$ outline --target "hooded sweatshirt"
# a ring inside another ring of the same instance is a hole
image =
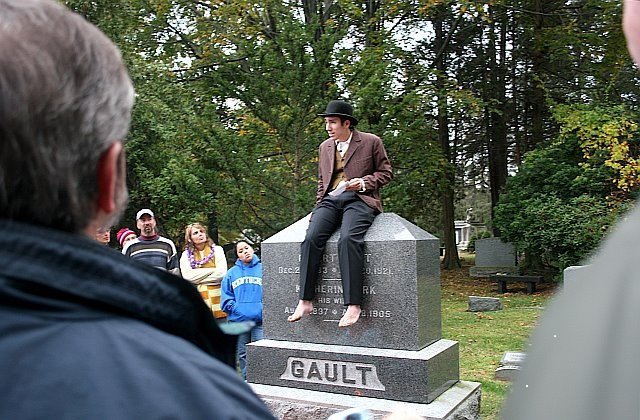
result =
[[[238,258],[235,264],[227,273],[222,281],[221,292],[221,309],[229,315],[228,320],[234,322],[249,321],[253,321],[258,324],[262,324],[262,265],[258,256],[254,255],[250,263],[246,265]]]

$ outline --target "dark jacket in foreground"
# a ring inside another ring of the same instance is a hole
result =
[[[136,263],[117,252],[82,236],[0,220],[0,369],[1,373],[0,419],[87,419],[91,418],[110,419],[220,419],[273,418],[265,406],[227,363],[232,363],[235,355],[234,340],[222,334],[195,288],[187,282],[168,273]]]

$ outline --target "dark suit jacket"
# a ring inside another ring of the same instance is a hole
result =
[[[360,178],[364,179],[366,192],[356,192],[360,198],[369,206],[378,212],[382,212],[379,189],[389,183],[393,176],[391,165],[381,139],[375,135],[354,130],[350,144],[346,154],[344,172],[347,179]],[[319,173],[316,203],[320,202],[328,192],[333,172],[336,149],[334,140],[328,138],[319,146]]]

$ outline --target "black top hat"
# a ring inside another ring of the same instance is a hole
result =
[[[321,117],[334,116],[338,116],[346,118],[351,121],[351,126],[355,126],[358,124],[358,120],[353,116],[353,107],[349,103],[342,101],[338,100],[334,100],[329,102],[324,113],[317,114]]]

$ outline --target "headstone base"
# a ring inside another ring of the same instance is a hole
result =
[[[382,399],[342,395],[324,392],[266,385],[250,384],[253,389],[265,403],[277,419],[292,420],[324,420],[334,413],[351,408],[366,408],[372,411],[375,419],[380,419],[393,412],[405,412],[415,414],[423,417],[427,420],[475,420],[480,418],[479,414],[481,394],[480,383],[461,381],[450,388],[429,404],[411,403]]]
[[[520,370],[520,366],[506,365],[498,367],[495,371],[495,379],[503,381],[510,381],[510,382],[514,381]]]
[[[264,339],[247,345],[247,379],[250,383],[284,387],[290,387],[330,393],[395,400],[416,403],[430,403],[459,380],[459,365],[458,342],[441,339],[419,351],[328,345]]]
[[[488,277],[493,274],[518,275],[518,267],[512,266],[491,266],[493,267],[485,266],[472,266],[469,270],[469,275],[472,277]]]

